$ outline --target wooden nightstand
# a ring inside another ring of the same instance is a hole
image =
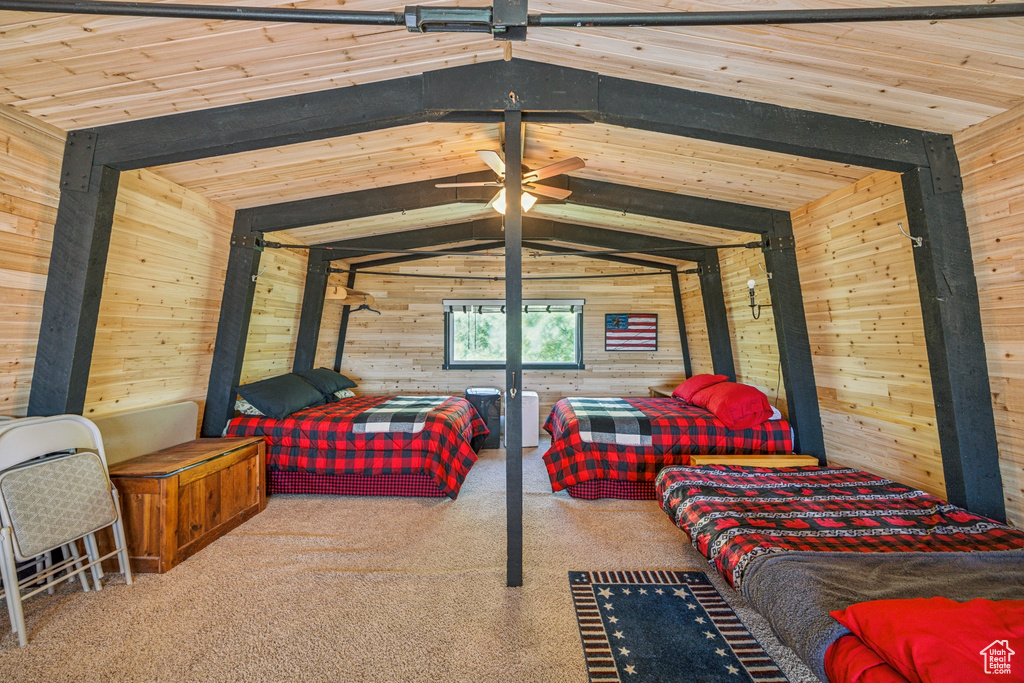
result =
[[[743,454],[727,455],[690,455],[690,465],[733,465],[770,468],[779,467],[818,466],[818,460],[815,456],[792,454]]]
[[[657,398],[662,397],[671,399],[675,386],[649,386],[650,398]]]
[[[164,573],[266,507],[265,474],[265,443],[261,437],[241,438],[198,439],[110,466],[110,477],[119,494],[132,571]]]

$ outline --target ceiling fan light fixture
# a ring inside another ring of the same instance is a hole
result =
[[[492,208],[502,215],[505,215],[507,207],[505,189],[502,187],[492,204]],[[536,197],[526,192],[522,192],[521,197],[521,206],[524,213],[528,212],[537,201]]]

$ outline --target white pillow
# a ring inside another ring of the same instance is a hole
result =
[[[354,392],[350,389],[343,389],[337,391],[333,393],[334,397],[339,400],[342,399],[353,397],[355,396]]]
[[[782,420],[782,414],[775,406],[771,406],[772,410],[772,414],[769,420]]]
[[[255,416],[263,416],[264,414],[258,409],[242,397],[238,397],[235,406],[235,410],[244,415]]]

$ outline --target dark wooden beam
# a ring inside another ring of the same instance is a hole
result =
[[[252,210],[238,210],[235,215],[227,268],[201,432],[202,437],[219,437],[233,415],[236,391],[240,380],[262,247],[259,234],[251,232]]]
[[[526,237],[532,240],[548,239],[563,242],[574,243],[607,250],[621,250],[641,254],[657,255],[663,257],[696,262],[701,260],[708,250],[697,244],[664,238],[556,221],[532,218],[523,218],[523,230]]]
[[[536,112],[583,113],[592,114],[598,110],[598,73],[527,60],[514,59],[510,61],[492,61],[432,71],[423,74],[423,105],[426,110],[442,112],[481,112],[499,110],[511,110]]]
[[[442,226],[382,234],[318,244],[317,247],[327,250],[326,259],[331,260],[341,260],[389,253],[381,250],[392,249],[396,250],[419,249],[441,245],[480,239],[491,240],[503,239],[500,216],[493,219],[465,222]]]
[[[92,356],[119,178],[119,171],[93,163],[94,136],[71,133],[66,141],[59,203],[56,218],[27,414],[36,416],[83,412]]]
[[[592,254],[582,253],[580,249],[549,244],[537,241],[523,241],[523,248],[554,253],[572,253],[583,257],[635,266],[668,271],[676,270],[674,265],[630,257],[608,254]]]
[[[324,250],[314,249],[309,252],[305,284],[293,365],[293,372],[312,369],[315,362],[316,353],[320,332],[329,273],[328,273],[330,262],[324,259]]]
[[[337,373],[341,371],[343,356],[351,310],[351,305],[344,305],[342,311],[334,369]],[[348,274],[346,285],[349,289],[354,288],[358,266],[352,265]]]
[[[361,262],[357,265],[363,270],[367,270],[420,260],[439,257],[431,253],[423,254],[406,254],[399,256]],[[470,253],[495,249],[504,249],[504,241],[491,241],[453,247],[444,247],[444,251],[449,252]],[[444,245],[434,245],[440,247]]]
[[[425,112],[423,104],[423,75],[418,75],[371,83],[113,124],[95,129],[100,134],[96,161],[124,170],[186,161],[348,135],[426,121],[436,117]]]
[[[730,380],[735,381],[735,369],[727,311],[725,304],[719,257],[716,251],[707,251],[698,265],[699,278],[711,353],[714,373],[727,376]]]
[[[487,203],[498,190],[495,188],[436,188],[439,183],[495,181],[497,177],[491,170],[474,173],[470,173],[424,181],[414,182],[266,205],[258,207],[253,226],[255,230],[266,232],[285,230],[342,221],[465,202]]]
[[[746,147],[892,171],[900,171],[927,163],[922,135],[920,130],[705,93],[607,76],[599,76],[599,110],[593,121]]]
[[[768,246],[764,252],[767,272],[772,275],[768,282],[778,345],[780,369],[787,395],[788,417],[795,434],[794,452],[818,457],[820,465],[826,465],[826,454],[817,395],[817,391],[800,282],[791,220],[788,215],[780,214],[777,218],[772,233],[768,235]]]
[[[505,179],[506,203],[507,207],[504,219],[505,234],[506,376],[506,490],[507,528],[507,585],[511,587],[521,586],[523,582],[523,532],[522,521],[523,499],[522,447],[523,441],[522,389],[524,385],[522,370],[522,251],[523,231],[520,201],[522,189],[520,173],[507,173]],[[508,168],[517,169],[521,166],[521,116],[518,110],[508,110],[505,119],[505,162]]]
[[[671,274],[673,293],[673,298],[681,347],[685,376],[688,378],[692,376],[692,370],[691,359],[688,346],[681,295],[681,290],[678,269],[673,269]]]
[[[261,206],[254,222],[254,229],[263,232],[277,231],[465,202],[488,202],[495,193],[495,188],[436,188],[437,183],[472,182],[495,180],[492,171],[479,172]],[[770,231],[775,210],[677,193],[653,190],[581,178],[559,177],[541,183],[570,190],[572,194],[564,203],[569,204],[758,234]],[[541,197],[540,203],[561,203]]]
[[[1005,520],[1005,506],[977,286],[969,234],[961,193],[954,187],[936,189],[936,181],[928,169],[918,168],[903,174],[903,188],[911,235],[922,238],[922,246],[913,249],[920,296],[947,496],[950,501],[972,511],[1001,521]]]

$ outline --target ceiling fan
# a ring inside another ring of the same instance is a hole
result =
[[[585,167],[585,161],[578,157],[572,157],[535,170],[522,166],[522,187],[521,204],[524,213],[528,211],[538,199],[534,194],[561,200],[566,198],[571,194],[571,190],[536,184],[538,181]],[[477,153],[483,160],[499,177],[496,181],[469,182],[463,183],[440,183],[435,186],[439,188],[468,187],[494,187],[501,188],[487,205],[504,216],[506,208],[504,182],[506,171],[505,163],[498,151],[488,150],[478,150]]]

